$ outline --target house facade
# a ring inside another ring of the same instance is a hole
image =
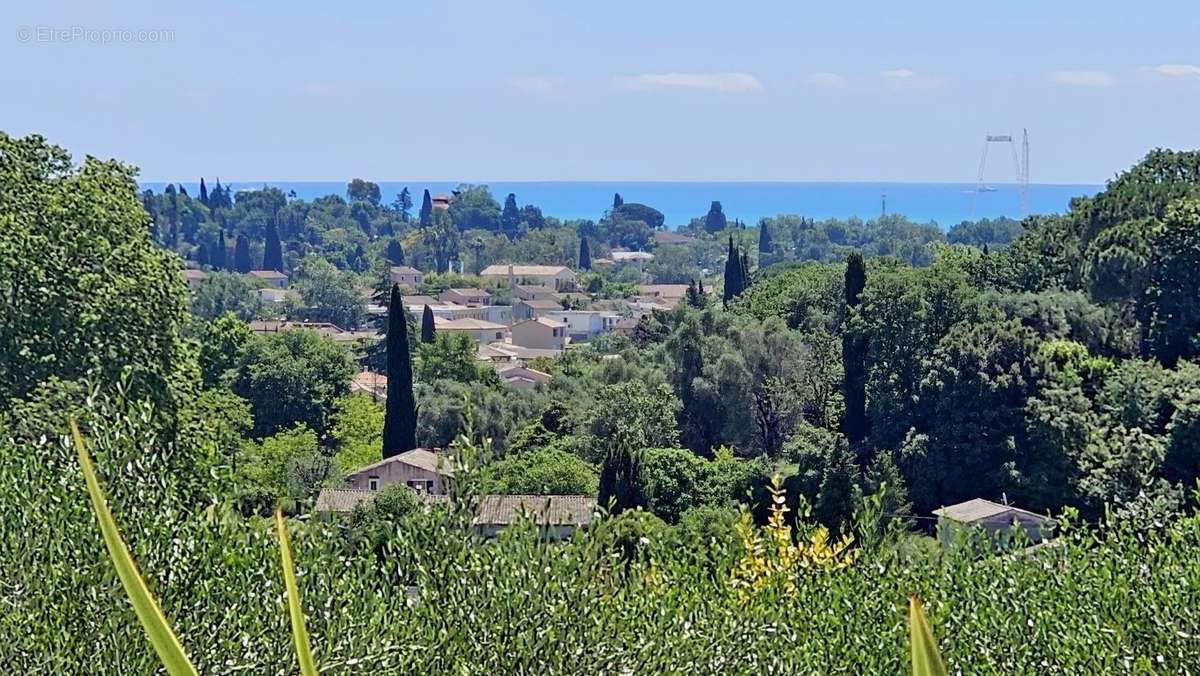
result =
[[[505,340],[508,330],[508,326],[478,319],[438,319],[435,315],[435,330],[439,332],[454,332],[465,333],[477,342],[485,344]]]
[[[566,327],[560,323],[543,318],[539,318],[516,322],[511,328],[511,341],[513,345],[529,348],[560,351],[565,349],[567,340],[566,333]]]
[[[287,274],[274,270],[251,270],[248,275],[258,281],[263,282],[272,287],[280,289],[286,289],[290,280]]]
[[[394,284],[399,284],[414,287],[424,283],[424,273],[416,269],[409,266],[392,266],[389,272],[389,280]]]
[[[533,299],[531,300],[522,300],[513,306],[513,316],[515,320],[520,321],[537,318],[545,315],[550,312],[562,310],[563,308],[562,303],[555,299]]]
[[[598,335],[611,331],[620,319],[618,314],[592,310],[559,310],[546,313],[544,318],[562,325],[566,327],[566,335],[573,341],[588,341]]]
[[[452,303],[472,307],[478,307],[490,304],[491,294],[481,289],[471,288],[450,288],[442,292],[437,298],[444,303]]]
[[[378,491],[385,487],[400,484],[428,494],[441,495],[448,491],[448,482],[453,476],[453,468],[448,458],[426,449],[417,448],[363,467],[345,477],[345,488],[361,490]]]

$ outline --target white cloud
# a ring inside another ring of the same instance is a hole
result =
[[[548,78],[540,76],[515,76],[507,79],[506,84],[510,89],[521,94],[538,95],[546,95],[553,94],[561,90],[558,83]]]
[[[1186,64],[1163,64],[1152,68],[1153,72],[1164,77],[1181,78],[1200,78],[1200,65]]]
[[[327,84],[318,82],[310,82],[303,85],[301,89],[302,93],[307,96],[325,98],[337,96],[338,92],[335,88]]]
[[[840,89],[848,86],[848,80],[843,76],[835,73],[827,72],[817,72],[809,75],[805,80],[807,84],[817,87],[833,89]]]
[[[1049,74],[1050,81],[1056,84],[1080,87],[1109,87],[1115,85],[1115,80],[1108,72],[1101,70],[1056,70]]]
[[[620,88],[638,91],[645,91],[665,89],[686,89],[724,93],[756,93],[766,89],[761,82],[751,74],[740,72],[708,73],[691,73],[669,72],[667,73],[650,73],[616,78],[615,83]]]
[[[907,67],[880,71],[880,76],[884,81],[886,85],[894,89],[924,90],[937,88],[945,82],[942,78],[918,74]]]

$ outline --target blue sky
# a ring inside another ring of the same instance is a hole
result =
[[[76,153],[118,158],[140,166],[144,180],[194,180],[199,174],[237,180],[342,180],[355,176],[378,180],[643,180],[974,181],[984,134],[1030,131],[1032,182],[1102,182],[1155,147],[1200,148],[1200,15],[1192,1],[1114,2],[738,2],[463,0],[380,2],[208,2],[195,3],[129,2],[14,3],[4,11],[0,50],[0,129],[13,134],[40,133]],[[97,33],[54,39],[48,29],[174,31],[164,38],[105,43]],[[1007,155],[994,154],[987,179],[1004,182],[1013,173]]]

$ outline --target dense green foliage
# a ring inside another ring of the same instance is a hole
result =
[[[201,671],[282,672],[293,666],[270,512],[278,505],[303,515],[319,489],[386,452],[454,444],[471,466],[457,474],[451,504],[433,508],[399,487],[345,518],[299,520],[295,532],[296,562],[318,663],[325,669],[471,673],[796,672],[898,673],[906,662],[903,606],[913,592],[927,603],[951,673],[1181,672],[1194,664],[1200,529],[1189,492],[1200,475],[1198,154],[1158,151],[1064,215],[957,228],[956,240],[999,245],[983,251],[893,215],[867,224],[777,216],[752,229],[702,218],[658,270],[696,282],[677,307],[645,316],[629,337],[610,335],[530,365],[553,376],[537,390],[511,390],[475,358],[470,338],[445,331],[422,343],[382,265],[391,241],[433,274],[419,291],[434,292],[465,279],[447,268],[466,252],[475,267],[496,259],[570,263],[586,240],[598,259],[611,247],[650,248],[662,214],[618,199],[600,222],[561,223],[509,198],[502,208],[482,186],[465,186],[449,210],[385,206],[373,183],[354,181],[346,194],[305,203],[268,188],[231,195],[219,183],[196,201],[175,189],[137,201],[128,167],[90,160],[80,169],[43,140],[1,138],[0,251],[6,317],[0,444],[0,562],[3,566],[0,663],[29,673],[79,673],[100,661],[137,673],[153,671],[154,657],[116,588],[66,436],[67,416],[79,418],[130,549]],[[244,238],[254,261],[277,229],[300,296],[288,312],[355,326],[370,288],[391,290],[386,329],[389,407],[348,391],[356,359],[375,359],[306,329],[254,336],[245,323],[254,288],[215,273],[195,291],[189,317],[178,260],[151,239],[189,256]],[[935,507],[978,496],[1062,515],[1058,543],[1024,555],[981,557],[965,550],[932,551],[925,520]],[[567,542],[551,546],[526,525],[485,545],[470,527],[471,500],[487,491],[592,494],[611,510]],[[789,552],[841,552],[841,564],[769,573],[765,542]],[[628,296],[641,271],[591,271],[583,282],[598,295]],[[724,283],[727,303],[709,302],[703,283]],[[30,279],[38,283],[36,304],[19,293]]]

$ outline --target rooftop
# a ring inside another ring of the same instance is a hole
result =
[[[528,518],[536,524],[552,526],[563,525],[586,526],[590,524],[597,505],[596,498],[576,495],[552,495],[548,496],[528,495],[484,495],[481,500],[476,515],[473,520],[473,525],[507,526],[523,518]]]
[[[288,275],[275,270],[251,270],[248,274],[254,277],[262,279],[287,279]]]
[[[365,473],[391,463],[402,463],[430,471],[445,476],[453,476],[454,470],[449,458],[424,448],[416,448],[357,469],[349,474],[355,475]]]
[[[961,503],[941,508],[933,511],[934,514],[960,523],[969,524],[1010,513],[1018,513],[1044,520],[1050,520],[1047,516],[1041,515],[1011,506],[993,502],[982,498],[977,498]]]
[[[392,274],[403,275],[420,275],[424,273],[410,266],[404,266],[393,266],[389,269]]]
[[[560,301],[552,299],[534,299],[532,300],[523,300],[519,302],[532,309],[541,310],[561,310],[563,306]]]
[[[515,276],[554,276],[571,271],[567,266],[543,265],[521,265],[497,264],[488,266],[480,273],[480,277],[502,277],[507,276],[511,273]]]
[[[435,317],[435,327],[439,330],[503,330],[507,328],[506,326],[488,321],[471,318],[447,319],[439,318]]]

